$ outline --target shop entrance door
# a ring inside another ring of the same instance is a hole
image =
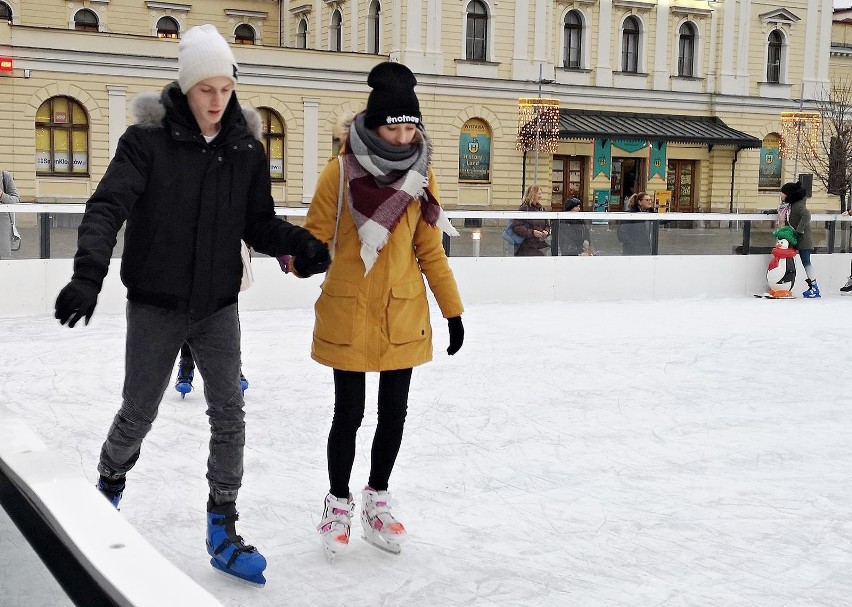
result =
[[[638,158],[619,158],[613,157],[611,164],[611,185],[609,211],[616,211],[626,210],[626,201],[631,195],[644,189],[645,163],[644,159]]]
[[[572,191],[583,202],[583,206],[588,209],[589,205],[584,202],[585,191],[585,181],[587,162],[587,157],[581,156],[554,156],[552,168],[552,181],[551,204],[552,210],[562,210],[562,204],[569,196]]]
[[[667,189],[672,192],[672,199],[670,203],[670,211],[675,212],[695,212],[695,205],[694,186],[696,171],[696,161],[688,160],[669,160],[667,167]]]

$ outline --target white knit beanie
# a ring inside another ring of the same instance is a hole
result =
[[[235,58],[228,43],[219,33],[215,26],[210,24],[191,27],[181,38],[178,49],[178,82],[181,90],[185,95],[191,87],[203,80],[214,77],[228,77],[236,84],[238,68]]]

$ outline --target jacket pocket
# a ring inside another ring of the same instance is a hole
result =
[[[322,292],[315,305],[315,336],[324,341],[335,344],[348,345],[352,343],[355,323],[358,286],[354,284],[341,281],[326,280],[321,285]]]
[[[426,326],[429,321],[428,306],[425,294],[425,289],[422,280],[397,284],[392,287],[388,307],[388,331],[389,341],[393,344],[402,344],[425,339],[427,334]]]

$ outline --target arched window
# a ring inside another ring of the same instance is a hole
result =
[[[687,22],[682,24],[679,31],[678,62],[678,76],[691,77],[695,75],[694,65],[695,61],[695,49],[696,31],[695,26],[691,23]]]
[[[158,37],[164,39],[178,39],[180,30],[177,22],[174,18],[166,16],[159,19],[156,26]]]
[[[623,72],[638,73],[639,69],[640,37],[641,30],[639,21],[635,16],[630,16],[625,19],[622,29],[622,63],[621,67]]]
[[[783,36],[778,30],[774,30],[769,34],[768,41],[767,66],[766,73],[766,81],[772,83],[781,83],[783,51]]]
[[[36,173],[42,175],[66,175],[70,174],[87,175],[89,170],[88,161],[88,146],[89,124],[88,117],[82,105],[72,98],[64,96],[56,96],[45,101],[38,109],[35,122]]]
[[[257,108],[262,120],[262,142],[269,161],[270,178],[274,181],[286,181],[285,162],[285,129],[283,120],[278,113],[269,108],[260,107]]]
[[[95,32],[99,31],[99,26],[98,28],[99,21],[96,14],[91,9],[80,9],[74,16],[74,20],[75,30],[80,31],[88,31]]]
[[[582,15],[577,10],[572,10],[566,15],[564,25],[564,48],[563,67],[568,68],[582,68],[581,58],[583,27]]]
[[[381,10],[381,6],[378,0],[373,0],[370,4],[367,16],[367,53],[380,54]]]
[[[0,2],[0,20],[8,21],[10,24],[13,20],[12,15],[12,11],[9,5],[4,2]]]
[[[308,33],[308,24],[307,19],[303,17],[299,22],[297,28],[296,47],[302,49],[307,49]]]
[[[487,61],[487,49],[488,13],[486,5],[479,0],[473,0],[467,5],[466,28],[466,46],[465,59],[473,61]]]
[[[253,27],[247,24],[241,24],[234,30],[235,43],[243,45],[254,45],[256,42],[256,33]]]
[[[330,50],[335,51],[341,51],[343,44],[343,36],[342,15],[340,10],[336,10],[332,13],[330,32]]]

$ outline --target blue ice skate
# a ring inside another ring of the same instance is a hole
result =
[[[267,565],[266,559],[252,546],[245,544],[241,536],[237,535],[235,529],[235,523],[239,516],[235,511],[231,516],[207,512],[207,550],[211,557],[211,564],[217,571],[233,576],[246,583],[260,587],[264,586],[266,582],[263,572]]]
[[[820,291],[816,280],[807,280],[809,287],[806,291],[803,292],[803,298],[821,298]]]
[[[175,390],[181,393],[181,399],[185,398],[186,394],[192,391],[192,383],[194,376],[194,366],[181,360],[178,365],[178,372],[175,386]]]
[[[103,477],[100,477],[96,487],[109,501],[117,510],[125,488],[125,484],[122,480],[119,484],[110,484],[105,481]]]

